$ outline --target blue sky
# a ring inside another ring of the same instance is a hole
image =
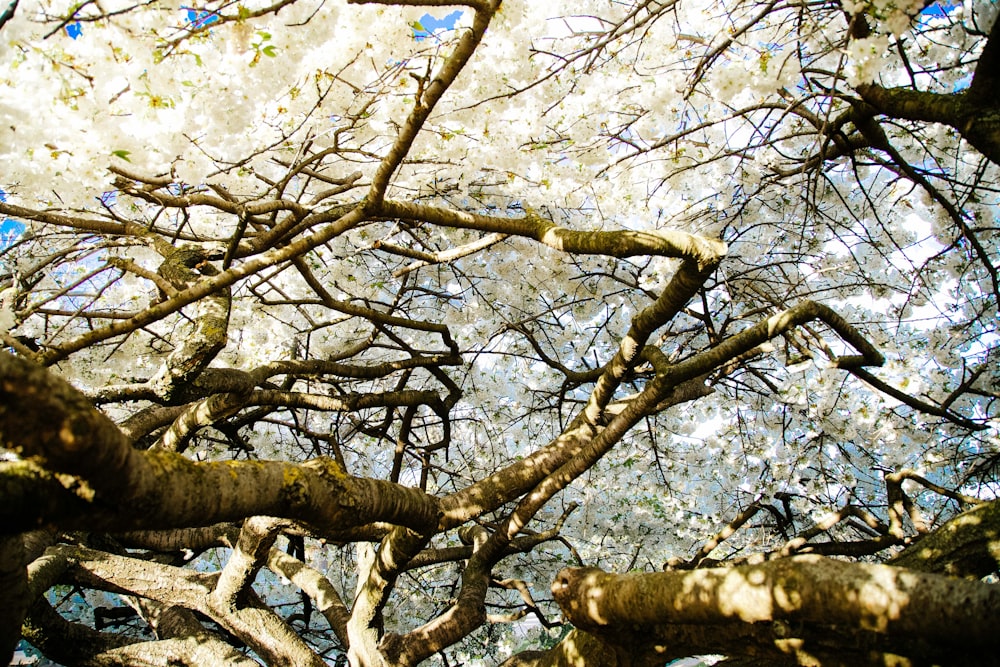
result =
[[[428,14],[423,15],[420,19],[419,23],[424,28],[424,32],[419,31],[415,31],[415,35],[419,40],[439,29],[448,29],[453,28],[462,14],[462,10],[457,10],[440,19]]]
[[[3,218],[0,222],[0,250],[7,248],[24,229],[24,225],[17,221],[10,218]],[[6,193],[0,188],[0,202],[6,201]]]

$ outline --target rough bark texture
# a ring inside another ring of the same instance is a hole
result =
[[[1000,501],[993,501],[979,506],[957,516],[900,553],[888,562],[893,565],[921,571],[939,573],[968,578],[979,579],[1000,570]]]
[[[20,638],[19,629],[24,618],[30,600],[28,593],[25,548],[22,534],[10,536],[0,536],[0,591],[4,591],[4,598],[0,606],[0,658],[12,654]]]
[[[533,651],[516,654],[502,664],[501,667],[617,667],[620,663],[614,649],[596,636],[578,629],[573,629],[561,640],[557,646],[548,651]]]
[[[955,440],[950,483],[967,490],[988,454],[1000,396],[988,379],[1000,287],[991,217],[1000,152],[1000,32],[942,39],[937,22],[968,23],[946,6],[918,39],[899,39],[900,69],[868,85],[852,86],[843,47],[872,35],[892,3],[725,3],[693,11],[723,19],[714,37],[685,22],[680,2],[594,3],[582,16],[564,16],[555,40],[536,41],[533,25],[505,37],[500,0],[467,0],[457,29],[423,37],[417,23],[396,26],[411,46],[388,58],[368,56],[383,25],[354,25],[372,37],[338,73],[322,52],[292,62],[304,40],[283,1],[195,8],[179,25],[155,2],[113,9],[156,39],[153,67],[221,46],[220,58],[259,28],[255,59],[276,54],[298,81],[272,112],[246,96],[244,156],[217,151],[209,140],[233,136],[208,126],[150,147],[142,174],[112,145],[115,195],[100,208],[70,204],[60,176],[7,183],[0,210],[31,228],[0,252],[0,346],[0,387],[0,541],[0,663],[23,635],[61,663],[88,665],[253,664],[239,644],[270,665],[320,667],[334,651],[357,667],[410,667],[461,642],[490,622],[498,586],[522,592],[518,612],[543,614],[527,592],[500,575],[502,560],[558,537],[561,526],[528,533],[568,486],[587,478],[615,448],[653,452],[664,486],[632,491],[641,464],[615,480],[623,509],[668,493],[705,517],[711,496],[740,504],[740,514],[672,572],[616,575],[585,568],[563,570],[551,589],[574,628],[553,648],[514,655],[505,667],[660,667],[671,658],[720,651],[742,665],[984,664],[1000,660],[1000,589],[971,580],[997,571],[1000,560],[1000,503],[985,503],[927,534],[945,505],[907,497],[902,471],[887,474],[884,496],[831,500],[840,472],[898,458],[880,453],[801,483],[776,470],[813,466],[797,437],[812,429],[813,412],[772,427],[790,451],[753,482],[758,464],[673,476],[665,468],[688,463],[664,411],[722,389],[740,411],[748,391],[756,414],[728,416],[748,425],[785,402],[775,345],[855,375],[906,407],[878,414],[903,431],[935,416],[935,437],[986,430],[983,442]],[[940,274],[962,283],[946,299],[949,344],[887,346],[895,357],[954,344],[963,370],[913,396],[867,370],[886,360],[857,323],[884,313],[859,307],[846,319],[819,301],[933,301],[951,287],[927,284]],[[9,75],[31,97],[23,72],[64,76],[62,102],[109,92],[103,74],[140,44],[121,31],[107,58],[90,61],[104,44],[59,53],[58,36],[79,20],[88,36],[119,21],[97,2],[79,2],[54,21],[50,50],[10,40],[23,74]],[[157,638],[100,632],[48,603],[56,585],[120,595],[119,617],[145,621]],[[913,272],[902,266],[934,246],[893,232],[913,185],[957,227],[954,241],[931,225],[941,254]],[[485,38],[523,40],[532,73],[491,67],[440,105]],[[489,394],[479,355],[509,355],[524,368],[554,371],[556,379],[533,384],[530,408],[510,383]],[[447,589],[429,567],[448,563],[451,588],[386,634],[394,594]],[[128,98],[178,79],[149,70],[106,101],[115,118],[135,115]],[[510,299],[505,281],[534,281],[524,264],[558,255],[572,271],[538,273],[545,288]],[[38,365],[68,362],[108,366],[108,374],[75,372],[81,383],[123,382],[80,392]],[[85,145],[42,148],[79,160],[104,140],[105,117],[90,107]],[[353,561],[354,592],[326,575],[330,551],[354,544]],[[711,556],[744,525],[759,531],[725,567]],[[298,587],[265,603],[255,586],[266,568]],[[712,77],[716,62],[747,67],[753,95],[732,94],[741,77]],[[664,558],[637,529],[631,568]],[[438,11],[448,0],[347,0],[347,4],[404,5]],[[549,178],[578,159],[583,180],[550,190]],[[779,500],[746,497],[793,486],[810,509]],[[906,545],[889,566],[828,559],[824,555],[870,558]],[[227,88],[211,79],[180,95],[186,105]],[[564,339],[567,318],[593,333],[589,346]],[[312,7],[299,16],[315,27],[344,10]],[[969,505],[978,500],[924,480],[923,489]],[[926,37],[954,47],[951,65],[923,45]],[[518,127],[514,111],[542,115],[546,129]],[[865,447],[829,430],[822,446]],[[468,290],[488,305],[488,322],[462,296]],[[314,610],[325,636],[300,631]],[[937,137],[919,130],[930,122],[953,128]],[[603,98],[576,107],[593,82]],[[820,504],[833,516],[805,525]],[[548,3],[519,3],[506,18]],[[489,132],[522,133],[493,144]],[[202,552],[227,548],[224,564]],[[235,342],[266,336],[238,353]],[[215,164],[184,158],[190,149]]]
[[[968,89],[948,94],[936,93],[905,88],[887,88],[874,84],[860,85],[858,91],[864,100],[880,114],[896,119],[941,123],[953,127],[967,141],[992,162],[1000,164],[1000,107],[997,102],[997,85],[1000,80],[1000,22],[994,22],[985,46],[977,63],[974,75]]]
[[[317,459],[300,465],[280,462],[229,462],[199,464],[172,452],[134,450],[123,433],[79,392],[38,365],[0,352],[0,443],[29,460],[24,462],[0,462],[8,504],[2,511],[5,531],[29,530],[44,522],[56,520],[67,526],[67,515],[81,522],[80,527],[120,530],[196,526],[257,515],[297,518],[322,526],[343,528],[385,519],[422,527],[437,526],[439,509],[436,500],[417,490],[386,482],[350,477],[331,459]],[[49,501],[33,508],[29,505],[40,487]]]
[[[827,664],[832,652],[862,663],[869,654],[901,655],[918,662],[946,660],[954,664],[973,664],[1000,652],[1000,638],[996,632],[996,616],[1000,609],[1000,589],[950,577],[915,572],[889,566],[847,563],[816,556],[799,556],[739,567],[645,574],[611,575],[595,569],[563,569],[553,585],[553,593],[569,620],[577,627],[598,635],[637,665],[700,653],[771,653],[791,655],[801,664]],[[837,627],[838,642],[831,646],[821,640],[829,627]]]

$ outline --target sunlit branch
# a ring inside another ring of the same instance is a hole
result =
[[[199,429],[216,423],[235,414],[245,406],[250,398],[249,391],[239,393],[224,393],[216,394],[204,400],[188,406],[173,422],[160,438],[154,448],[181,453],[185,451],[191,439]]]
[[[154,600],[137,598],[134,603],[142,612],[143,619],[147,621],[161,640],[153,642],[145,642],[109,652],[111,660],[118,657],[124,662],[153,662],[158,659],[167,660],[186,660],[190,662],[204,664],[210,661],[218,661],[233,665],[253,667],[259,664],[227,642],[217,633],[209,632],[191,610],[175,605],[167,605]]]
[[[449,250],[432,253],[423,253],[419,256],[408,255],[408,249],[402,248],[389,244],[376,242],[373,248],[406,256],[410,256],[418,260],[394,272],[393,276],[398,278],[429,265],[451,262],[468,256],[497,244],[507,238],[504,234],[493,233],[478,240]]]
[[[759,501],[756,501],[748,507],[734,518],[721,530],[714,536],[708,540],[688,562],[683,564],[683,569],[692,569],[699,566],[700,563],[708,557],[711,552],[715,549],[724,541],[734,534],[755,515],[764,508]]]
[[[423,90],[423,94],[415,102],[414,108],[404,123],[393,144],[375,172],[367,198],[368,204],[377,206],[383,201],[391,178],[409,151],[417,135],[435,106],[457,77],[474,53],[490,22],[500,5],[499,0],[482,0],[472,5],[476,9],[471,28],[460,37],[457,45],[430,82]],[[367,0],[354,0],[363,3]]]
[[[998,547],[998,527],[1000,523],[1000,502],[994,501],[981,504],[953,518],[928,535],[923,537],[888,561],[896,566],[977,580],[995,572],[1000,566],[1000,551]]]
[[[810,626],[826,628],[831,624],[858,631],[861,646],[879,647],[880,652],[911,653],[915,639],[927,642],[918,649],[924,656],[930,647],[942,658],[960,647],[975,646],[990,652],[996,644],[991,612],[1000,604],[1000,591],[950,577],[914,572],[882,565],[843,562],[816,556],[797,556],[743,567],[663,573],[612,575],[593,568],[563,570],[553,584],[553,592],[565,614],[576,627],[621,640],[623,634],[636,633],[647,638],[634,646],[653,653],[655,646],[661,646],[660,660],[676,657],[670,650],[674,633],[684,630],[685,651],[731,653],[733,640],[754,643],[781,656],[782,640],[807,631]],[[756,638],[727,636],[726,627],[735,624],[759,625],[770,630]],[[936,621],[940,614],[960,621],[961,630],[949,625],[946,631]],[[728,592],[738,587],[743,593],[735,597]],[[811,650],[808,641],[800,648]]]
[[[109,419],[92,407],[83,395],[42,368],[0,352],[0,431],[19,455],[45,464],[49,470],[76,477],[69,496],[60,493],[52,502],[62,503],[68,516],[77,515],[74,497],[94,506],[91,523],[106,529],[122,530],[204,525],[258,515],[301,519],[318,526],[346,528],[384,519],[422,528],[438,523],[438,502],[420,491],[385,482],[348,476],[333,460],[318,459],[304,464],[280,462],[193,462],[172,452],[139,452]],[[25,498],[10,498],[2,522],[7,531],[20,531],[50,518],[38,512],[59,511],[50,505],[28,509]],[[29,462],[2,463],[2,476],[9,480],[28,472]],[[245,488],[256,489],[248,495]]]
[[[884,362],[884,356],[852,326],[826,305],[805,301],[722,341],[719,345],[672,366],[668,372],[673,377],[684,380],[706,373],[795,327],[819,319],[836,331],[839,336],[862,354],[842,356],[832,360],[832,366],[848,370],[864,366],[881,366]]]
[[[829,513],[816,522],[816,524],[804,530],[787,542],[776,552],[776,556],[784,557],[796,554],[809,553],[817,553],[823,555],[852,554],[862,555],[873,554],[900,543],[901,538],[891,534],[891,528],[866,511],[852,504],[848,504],[838,510]],[[877,532],[877,537],[862,543],[845,543],[838,541],[811,543],[810,541],[851,517],[859,519],[869,528]]]
[[[684,258],[695,260],[701,269],[715,265],[726,252],[726,245],[720,241],[704,238],[685,232],[669,230],[641,231],[624,230],[616,231],[574,231],[558,225],[529,210],[525,216],[517,218],[495,217],[387,199],[380,205],[380,214],[389,217],[426,222],[451,227],[527,237],[559,251],[571,254],[600,255],[623,258],[644,255]]]
[[[238,603],[238,597],[250,586],[265,563],[268,555],[284,524],[280,521],[264,517],[251,517],[244,521],[239,537],[229,558],[221,571],[211,594],[212,603],[223,608],[235,608]]]
[[[343,646],[347,646],[347,633],[346,626],[350,613],[342,600],[338,591],[322,573],[280,550],[273,547],[269,553],[267,562],[268,568],[292,582],[310,597],[319,612],[325,617]]]
[[[559,622],[549,621],[544,615],[532,596],[529,587],[524,581],[517,579],[505,579],[501,580],[493,579],[490,585],[509,590],[517,590],[525,606],[513,614],[500,618],[488,617],[489,622],[512,622],[532,613],[544,627],[549,628],[560,626]]]
[[[105,260],[107,264],[128,272],[150,281],[154,283],[161,292],[168,297],[172,297],[176,295],[178,291],[171,282],[155,272],[149,271],[139,266],[126,258],[110,257]]]
[[[146,230],[133,223],[123,222],[115,222],[91,217],[77,216],[72,217],[49,211],[39,211],[3,202],[0,202],[0,214],[7,215],[17,219],[28,220],[49,224],[59,227],[104,234],[124,236],[141,233]]]
[[[318,359],[273,361],[252,371],[255,384],[277,375],[306,376],[334,376],[348,378],[373,379],[380,378],[398,371],[438,365],[444,366],[462,364],[461,358],[455,355],[432,355],[375,363],[370,365],[344,364],[331,360]]]

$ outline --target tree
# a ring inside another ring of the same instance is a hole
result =
[[[678,657],[718,654],[729,664],[982,664],[998,660],[996,574],[1000,557],[997,310],[998,43],[994,3],[858,2],[641,2],[537,3],[476,0],[448,9],[445,29],[426,29],[438,0],[330,3],[16,3],[2,13],[4,197],[0,212],[25,227],[0,255],[0,445],[2,652],[9,655],[22,638],[60,664],[415,665],[426,661],[536,665],[659,665]]]

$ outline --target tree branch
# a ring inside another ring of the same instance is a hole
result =
[[[770,629],[771,638],[755,638],[754,642],[783,643],[810,628],[820,631],[832,625],[881,650],[922,659],[966,662],[974,656],[993,655],[1000,647],[993,616],[1000,607],[1000,590],[944,576],[912,572],[890,566],[840,562],[817,556],[798,556],[730,569],[696,570],[691,572],[611,575],[592,568],[562,570],[553,584],[553,593],[564,613],[576,627],[595,633],[611,644],[646,633],[655,644],[671,634],[670,628],[696,625],[708,631],[689,634],[691,641],[660,644],[659,662],[697,653],[729,652],[734,648],[712,637],[714,627],[741,625]],[[808,654],[811,645],[807,642],[796,650]],[[648,638],[644,643],[647,652],[653,649]]]

